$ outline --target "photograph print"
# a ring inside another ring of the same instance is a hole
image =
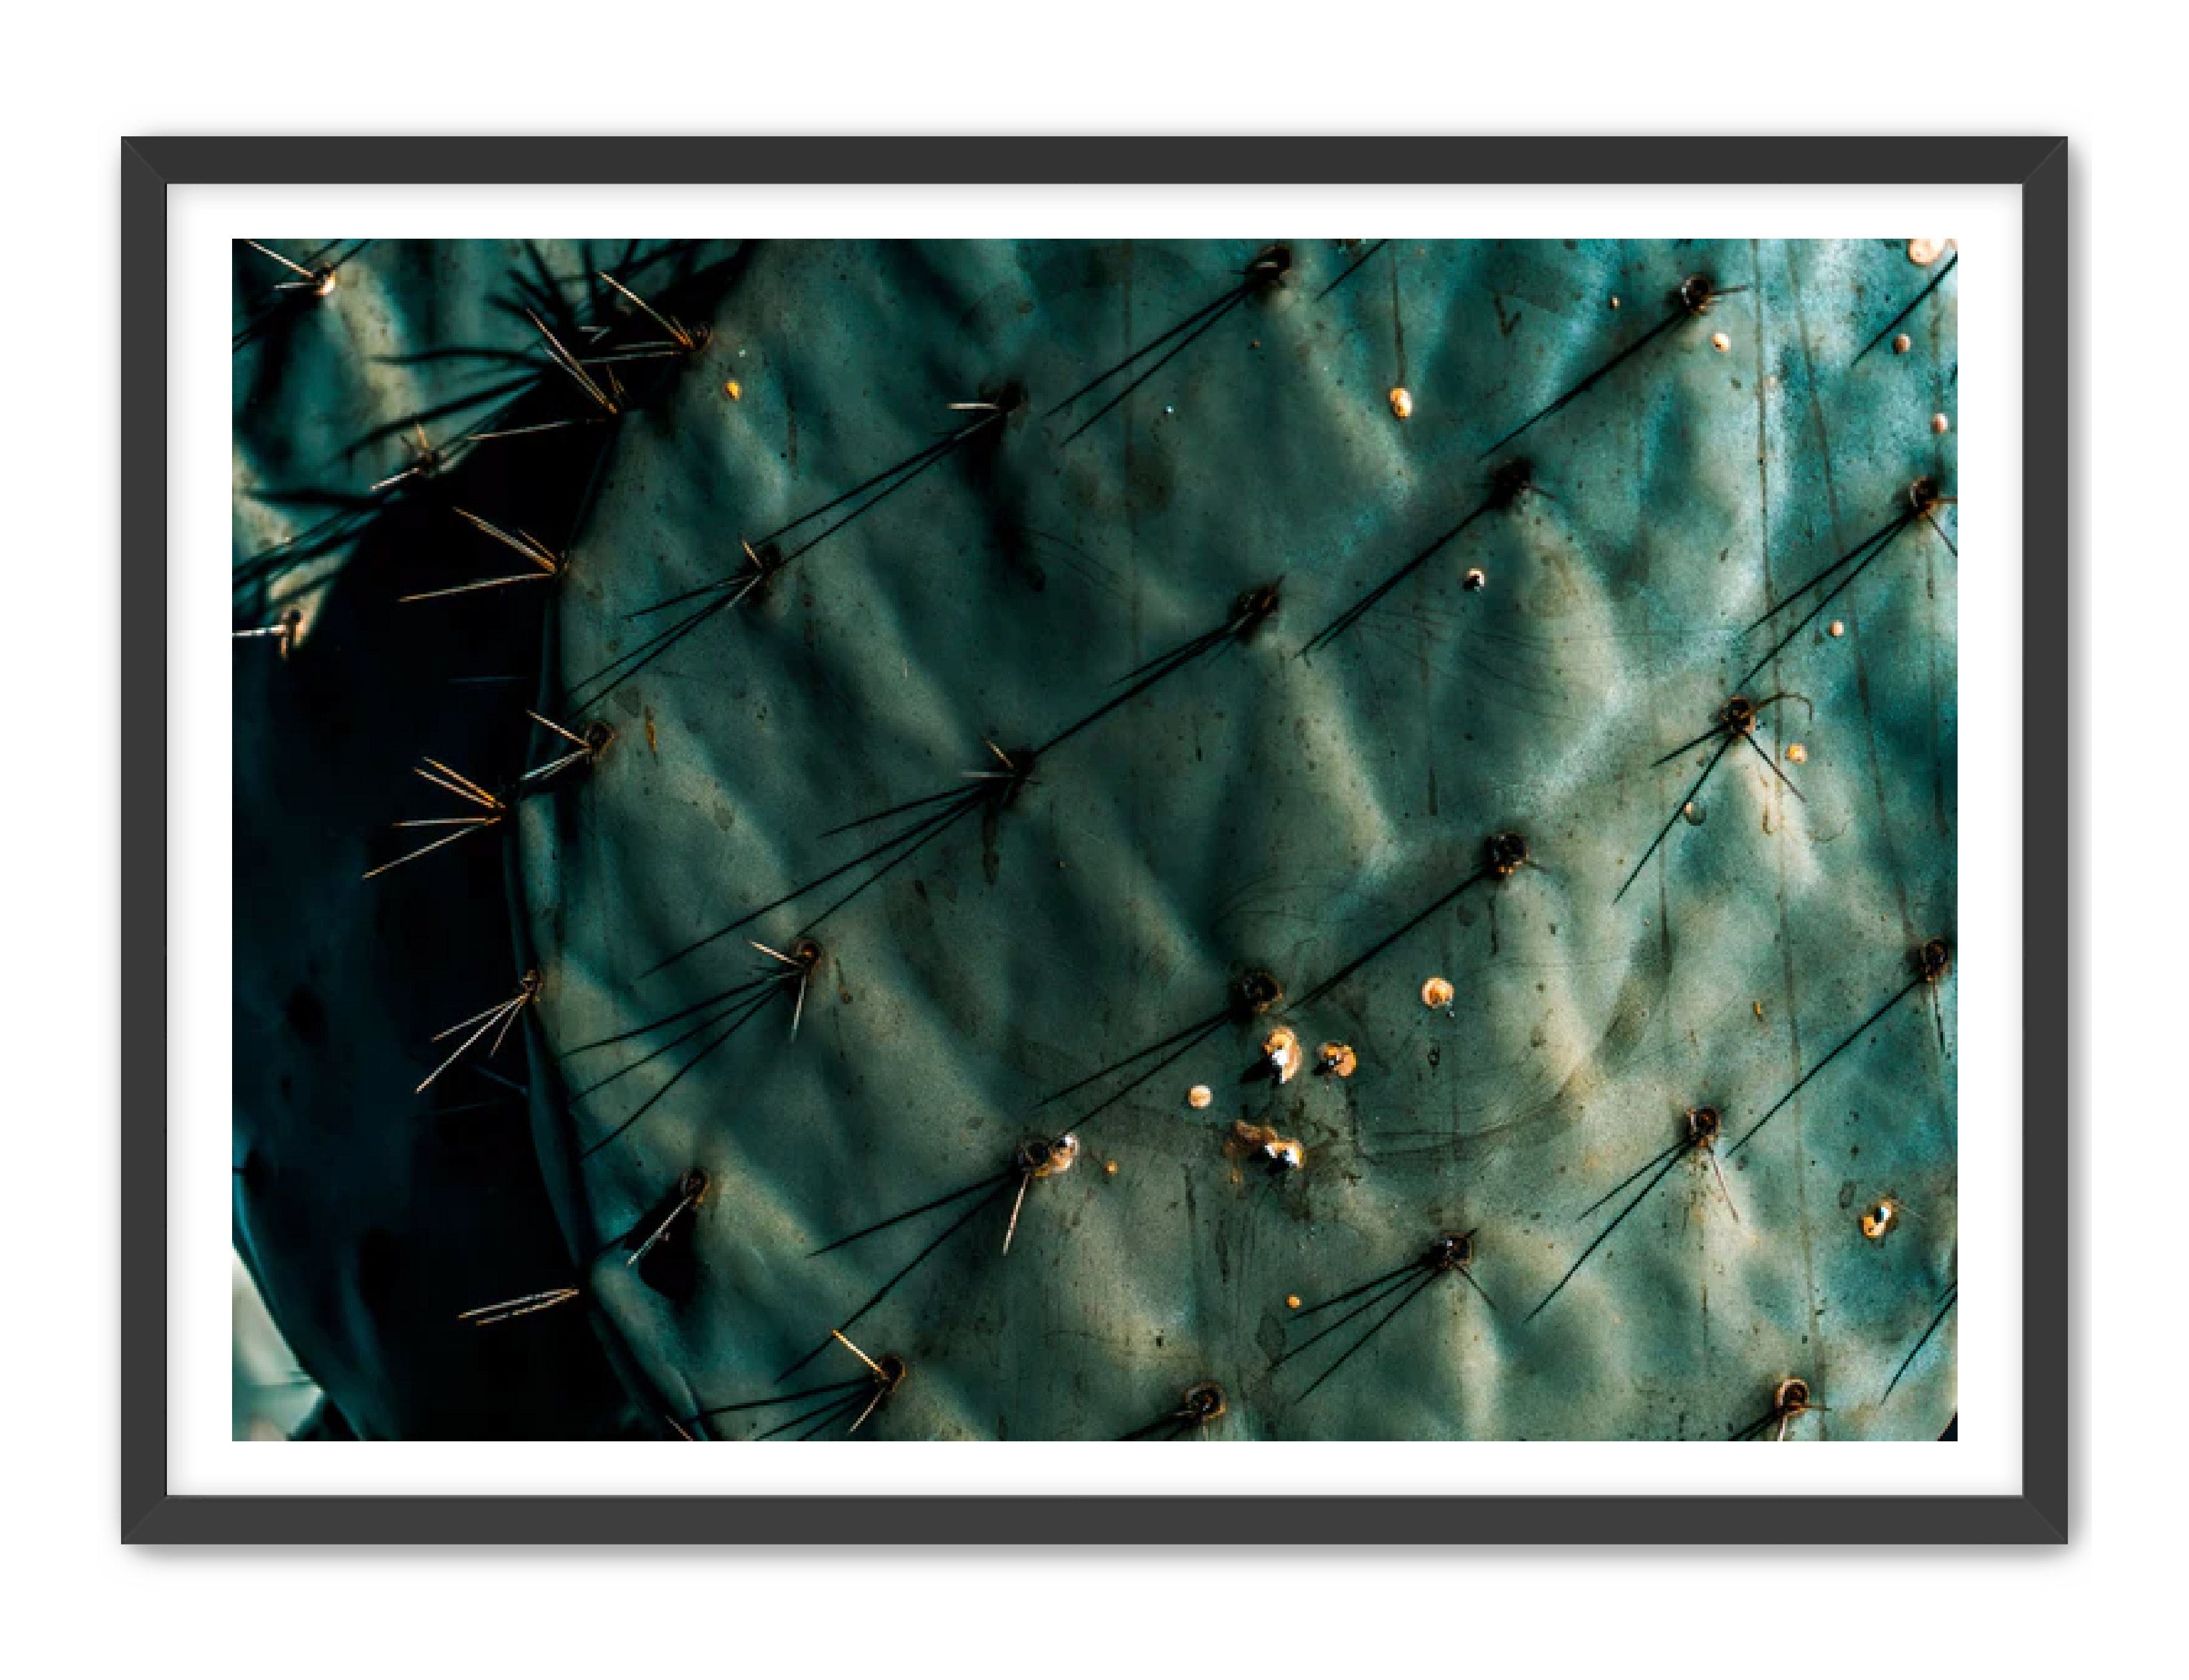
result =
[[[1950,240],[266,240],[233,247],[234,1218],[238,1437],[874,1441],[1937,1441],[1956,1424],[1957,251]]]

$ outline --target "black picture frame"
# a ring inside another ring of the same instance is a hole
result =
[[[2068,1531],[2068,155],[2062,138],[878,139],[167,138],[123,139],[122,155],[122,1536],[131,1543],[2064,1543]],[[1997,1496],[173,1496],[167,1490],[167,189],[172,184],[2003,184],[2018,187],[2022,211],[2022,1450],[2019,1495]]]

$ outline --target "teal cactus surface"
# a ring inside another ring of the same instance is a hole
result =
[[[356,1087],[398,1108],[433,1033],[481,1010],[492,1030],[445,1077],[523,1084],[529,1134],[512,1139],[560,1236],[452,1281],[432,1310],[455,1343],[525,1345],[589,1324],[643,1428],[697,1438],[832,1431],[902,1438],[1933,1439],[1954,1416],[1955,682],[1953,280],[1912,263],[1905,243],[1292,241],[774,244],[659,255],[659,285],[586,253],[631,289],[577,288],[599,336],[547,348],[526,320],[438,293],[495,288],[506,250],[434,247],[432,313],[475,320],[529,373],[528,422],[568,421],[372,506],[319,586],[368,600],[344,704],[396,707],[392,781],[422,754],[455,773],[316,849],[339,902],[416,908],[385,942],[409,964],[445,965],[460,906],[501,934],[465,936],[467,980],[382,1072],[354,1061]],[[394,575],[360,575],[392,517],[416,533],[411,572],[487,557],[456,508],[538,537],[555,564],[541,585],[402,608],[450,646],[390,651]],[[354,877],[398,852],[387,823],[482,812],[497,818],[372,882]],[[486,643],[524,686],[455,702],[419,687]],[[266,712],[323,710],[283,699],[325,655],[308,633],[262,669]],[[461,1240],[478,1207],[422,1201],[398,1243]],[[351,375],[345,399],[392,422],[423,398]],[[512,1302],[549,1309],[484,1326],[455,1315]],[[410,1119],[409,1171],[429,1180],[437,1153]],[[402,984],[383,968],[358,982],[382,1014]],[[339,1130],[404,1134],[361,1107]]]

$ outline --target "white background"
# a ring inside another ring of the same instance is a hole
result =
[[[167,194],[170,411],[169,920],[169,1491],[178,1494],[712,1493],[1180,1494],[2014,1493],[2020,1480],[2020,202],[2009,187],[1408,189],[1365,187],[563,189],[187,186]],[[602,239],[707,236],[725,227],[754,237],[1179,236],[1372,225],[1398,238],[1648,236],[1667,230],[1757,237],[1870,238],[1881,228],[1953,229],[1963,260],[1954,280],[1957,337],[1960,760],[1954,1021],[1960,1126],[1954,1360],[1963,1403],[1959,1445],[1840,1441],[1765,1457],[1727,1442],[1242,1443],[1201,1455],[1151,1455],[1110,1442],[1012,1443],[957,1452],[910,1440],[788,1442],[694,1456],[676,1442],[237,1444],[231,1440],[233,803],[227,755],[236,657],[227,577],[233,558],[231,446],[234,239],[315,224],[424,236],[516,236],[548,226]]]
[[[9,1649],[33,1673],[247,1665],[317,1675],[588,1668],[976,1666],[1066,1675],[1134,1661],[1180,1671],[1459,1666],[1517,1673],[1811,1673],[1851,1666],[2036,1673],[2113,1650],[2179,1651],[2172,1560],[2181,1551],[2179,1191],[2186,1179],[2177,1042],[2184,937],[2169,719],[2189,596],[2163,491],[2178,478],[2184,368],[2173,288],[2183,265],[2176,50],[2134,37],[2097,4],[2016,31],[1994,5],[1616,10],[1573,1],[1474,16],[1455,8],[1263,10],[1108,2],[1091,8],[829,8],[826,18],[662,5],[619,11],[537,5],[520,16],[206,3],[62,39],[54,9],[10,26],[5,322],[10,724],[4,1005],[14,1269],[0,1334]],[[120,132],[1017,131],[1664,132],[2067,132],[2077,145],[2076,642],[2082,743],[2068,855],[2082,928],[2073,1230],[2026,1234],[2075,1270],[2075,1546],[2038,1555],[1876,1553],[1006,1554],[155,1555],[116,1546],[115,1254],[116,973],[116,144]],[[2089,1148],[2090,1120],[2115,1115],[2109,1151]]]

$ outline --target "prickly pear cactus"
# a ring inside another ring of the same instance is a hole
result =
[[[433,816],[483,829],[400,868],[418,894],[506,842],[517,950],[462,1014],[526,1046],[532,1129],[568,1255],[495,1297],[450,1301],[487,1339],[589,1318],[656,1428],[695,1437],[853,1431],[895,1438],[1934,1438],[1954,1411],[1953,284],[1905,244],[1288,242],[777,246],[749,251],[713,298],[665,300],[638,284],[648,387],[627,391],[585,344],[562,345],[560,410],[612,434],[579,514],[543,543],[548,602],[529,753],[484,772],[450,761]]]
[[[333,1427],[371,1438],[611,1435],[634,1426],[628,1392],[584,1322],[542,1321],[526,1338],[483,1338],[456,1321],[450,1294],[483,1298],[563,1262],[564,1250],[530,1145],[522,1066],[461,1068],[416,1089],[448,1049],[432,1039],[508,972],[509,925],[501,856],[447,854],[433,878],[398,872],[368,882],[386,823],[410,799],[418,750],[473,765],[523,751],[544,604],[512,588],[489,610],[439,612],[402,597],[482,573],[493,550],[451,512],[461,506],[560,534],[605,431],[569,429],[498,441],[484,434],[559,416],[528,346],[539,341],[525,308],[572,332],[594,313],[592,271],[634,253],[552,246],[267,241],[319,280],[290,292],[281,261],[242,245],[235,251],[235,1240],[298,1360],[339,1410]],[[646,264],[649,274],[678,286],[708,258],[670,252]]]

